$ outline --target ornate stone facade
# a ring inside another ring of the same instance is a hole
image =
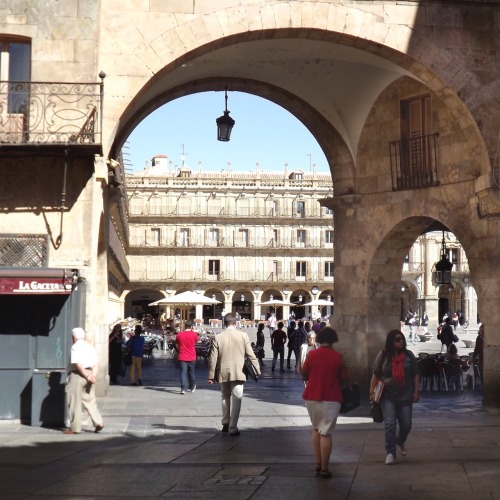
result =
[[[322,199],[333,195],[331,175],[300,171],[261,172],[258,166],[253,172],[232,172],[229,167],[222,172],[204,172],[201,168],[194,170],[186,166],[175,169],[163,154],[152,159],[152,166],[143,171],[127,175],[126,181],[129,205],[129,238],[128,261],[130,265],[130,293],[125,302],[125,314],[135,315],[144,305],[165,295],[194,289],[208,296],[215,295],[221,306],[196,306],[196,319],[220,319],[221,310],[238,312],[245,320],[260,321],[273,309],[259,304],[272,298],[296,302],[298,307],[285,306],[276,310],[278,318],[287,318],[292,311],[299,317],[332,314],[332,307],[320,309],[299,306],[317,298],[333,298],[333,254],[334,240],[332,211],[320,205]],[[156,291],[143,300],[148,289]]]
[[[68,172],[67,183],[74,190],[74,202],[65,211],[63,244],[50,247],[50,266],[67,266],[71,261],[87,279],[86,327],[95,331],[103,365],[106,357],[108,268],[113,272],[112,288],[118,290],[128,279],[123,253],[129,243],[123,212],[115,208],[116,186],[107,188],[112,168],[106,160],[117,159],[126,138],[143,117],[166,102],[194,92],[224,89],[253,93],[285,107],[306,125],[323,149],[331,167],[335,196],[329,201],[335,217],[335,246],[336,326],[354,378],[366,382],[374,358],[388,330],[399,324],[401,295],[401,262],[418,236],[439,224],[457,236],[467,254],[471,281],[477,291],[479,315],[486,324],[485,357],[485,406],[500,407],[500,262],[498,125],[500,112],[499,87],[500,6],[494,1],[301,1],[249,0],[165,2],[161,0],[126,2],[111,0],[89,3],[73,0],[32,2],[23,0],[6,3],[0,11],[1,78],[13,79],[5,68],[9,42],[26,41],[30,46],[30,81],[97,82],[100,69],[106,72],[103,114],[94,122],[101,125],[96,152],[88,148]],[[30,137],[25,129],[12,143],[1,145],[2,183],[13,186],[20,165],[31,165],[37,192],[50,199],[63,169],[65,155],[31,142],[18,142]],[[1,233],[51,234],[58,219],[41,205],[26,200],[21,189],[5,205],[0,217]],[[0,113],[4,134],[23,120],[5,106]],[[114,217],[113,260],[108,262],[108,213]],[[34,127],[34,115],[25,124]]]

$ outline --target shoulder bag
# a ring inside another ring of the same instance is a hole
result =
[[[257,371],[252,362],[249,358],[245,356],[244,361],[243,371],[248,381],[248,377],[257,382],[259,378]]]
[[[370,415],[375,423],[382,423],[384,420],[382,409],[380,403],[373,401],[371,405],[371,408]]]
[[[346,413],[360,406],[360,392],[358,384],[352,384],[352,385],[345,387],[342,391],[343,400],[341,406],[340,413]]]

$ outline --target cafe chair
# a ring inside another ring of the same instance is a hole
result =
[[[427,388],[430,384],[430,389],[432,392],[434,385],[435,367],[434,360],[430,357],[426,357],[417,361],[417,365],[420,376],[421,382],[421,386],[422,390],[427,390]]]
[[[457,389],[463,390],[463,378],[462,361],[459,359],[449,359],[444,365],[445,376],[447,381],[447,385],[451,387],[453,385],[456,391]]]

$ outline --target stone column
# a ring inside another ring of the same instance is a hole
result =
[[[261,313],[261,308],[260,303],[262,299],[262,297],[263,291],[259,290],[255,290],[251,292],[253,296],[253,318],[257,323],[260,319]]]
[[[483,390],[485,407],[491,411],[498,413],[500,405],[500,283],[498,278],[500,274],[500,262],[496,253],[490,252],[488,248],[499,248],[500,238],[486,237],[477,241],[477,254],[470,252],[472,256],[469,260],[472,280],[478,296],[478,310],[481,321],[485,324],[484,349],[484,386]],[[492,226],[497,225],[498,221],[490,221]],[[474,322],[475,318],[468,318]],[[493,229],[489,233],[494,234]]]

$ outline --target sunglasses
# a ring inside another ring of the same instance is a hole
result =
[[[394,341],[397,342],[403,341],[405,339],[402,337],[395,337]]]

